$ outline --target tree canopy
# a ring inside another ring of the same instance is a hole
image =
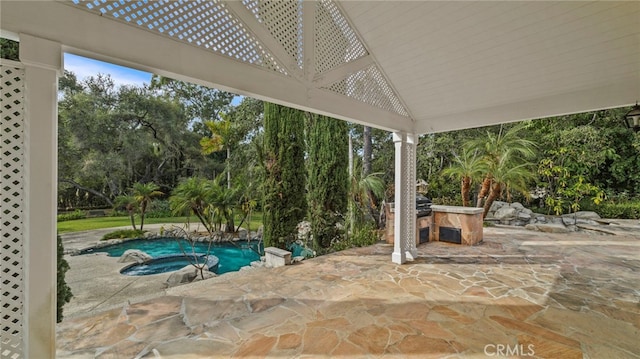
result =
[[[165,199],[187,178],[217,179],[227,189],[242,187],[244,200],[254,201],[261,210],[273,205],[268,196],[289,196],[299,191],[304,198],[314,185],[315,177],[305,186],[306,164],[315,166],[317,145],[313,136],[327,137],[334,129],[324,129],[314,134],[315,127],[302,124],[303,113],[226,92],[156,76],[148,86],[116,86],[108,75],[97,75],[81,80],[66,70],[59,84],[59,206],[71,208],[115,205],[125,200],[136,183],[155,183]],[[493,199],[528,201],[527,193],[534,190],[543,193],[535,204],[551,212],[566,212],[574,210],[578,202],[595,197],[607,200],[630,200],[640,198],[640,136],[623,127],[621,118],[628,109],[621,108],[531,121],[521,124],[509,124],[420,136],[417,148],[417,178],[428,182],[427,195],[437,203],[484,205],[494,189]],[[358,164],[348,184],[351,198],[364,198],[374,193],[365,186],[367,177],[373,172],[376,182],[374,199],[361,200],[372,212],[379,210],[380,187],[387,189],[382,197],[393,201],[394,147],[389,132],[348,123],[348,132]],[[270,181],[266,174],[275,175],[284,162],[294,164],[291,176],[299,184],[294,188],[280,188],[281,180]],[[305,217],[307,202],[286,203],[290,210],[300,214],[284,216],[294,221]],[[325,167],[334,154],[318,156],[318,170]],[[3,53],[9,53],[11,43],[3,44]]]

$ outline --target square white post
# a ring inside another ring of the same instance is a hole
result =
[[[25,273],[25,301],[24,308],[25,358],[54,358],[56,353],[55,342],[56,305],[57,295],[56,275],[57,261],[56,233],[57,193],[57,101],[58,77],[62,68],[62,49],[59,43],[20,33],[20,61],[25,65],[25,192],[24,251]]]
[[[417,137],[413,134],[409,134],[397,132],[392,134],[395,147],[395,191],[394,208],[395,212],[394,221],[394,251],[392,255],[392,260],[394,263],[401,264],[408,260],[412,260],[417,256],[417,252],[415,243],[416,223],[415,205],[416,149]]]
[[[417,160],[416,151],[419,137],[415,134],[407,134],[407,147],[404,164],[405,170],[405,176],[404,180],[406,185],[405,192],[405,213],[403,213],[406,232],[404,235],[406,239],[404,248],[408,260],[413,260],[417,258],[416,237],[416,189],[416,174]]]
[[[403,133],[396,132],[392,134],[395,148],[395,170],[394,175],[395,179],[394,184],[395,188],[394,193],[394,209],[395,213],[394,218],[394,250],[392,254],[392,263],[403,264],[406,260],[406,256],[403,249],[405,240],[403,231],[402,208],[404,208],[403,198],[403,194],[405,190],[405,184],[403,180],[403,165],[406,149],[406,135]]]

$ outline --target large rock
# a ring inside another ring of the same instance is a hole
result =
[[[543,224],[537,223],[535,224],[529,224],[524,227],[529,230],[534,230],[547,233],[568,233],[572,230],[562,225],[552,224]]]
[[[152,257],[146,253],[140,250],[134,249],[130,249],[125,251],[119,259],[118,262],[121,263],[135,262],[136,263],[143,263],[147,261],[152,259]]]
[[[171,287],[196,281],[201,280],[200,271],[196,269],[193,265],[187,265],[181,269],[174,272],[168,277],[165,283],[167,287]],[[208,271],[206,265],[202,273],[206,279],[217,276],[213,272]]]
[[[494,201],[491,206],[489,212],[495,212],[497,211],[506,205],[508,206],[508,203],[501,201]]]
[[[583,219],[590,219],[592,220],[601,219],[600,214],[599,216],[596,212],[590,211],[580,211],[573,214],[571,214],[576,216],[576,218]]]
[[[602,218],[596,213],[591,211],[579,211],[579,212],[568,214],[562,215],[562,220],[563,224],[568,225],[586,224],[589,225],[596,225],[600,224],[596,220]]]
[[[525,210],[525,208],[521,203],[517,202],[512,202],[514,203],[509,204],[509,206],[516,209],[517,210],[522,211],[520,210]]]
[[[504,220],[516,218],[518,212],[517,209],[509,206],[504,206],[500,208],[494,213],[494,218],[501,220],[501,221]]]
[[[205,270],[202,273],[203,278],[204,276],[204,280],[209,279],[215,277],[217,277],[217,274],[207,270]],[[195,278],[195,279],[192,280],[192,282],[196,282],[202,280],[203,280],[199,272],[198,272]]]
[[[518,220],[527,221],[531,220],[531,214],[526,212],[527,211],[522,211],[517,213],[516,217]]]
[[[535,220],[536,222],[541,223],[547,223],[547,217],[543,215],[536,215]]]

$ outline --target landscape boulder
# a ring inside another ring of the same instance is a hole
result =
[[[568,226],[571,225],[583,224],[592,225],[596,225],[600,224],[595,220],[602,219],[597,213],[590,211],[579,211],[579,212],[568,214],[562,215],[562,220],[563,224]]]
[[[525,226],[526,229],[548,233],[567,233],[572,232],[572,230],[560,224],[547,224],[538,223],[534,224],[529,224]]]
[[[579,230],[577,225],[584,225],[599,226],[600,217],[596,212],[584,211],[558,216],[538,214],[529,209],[524,207],[521,203],[516,202],[512,203],[508,203],[500,201],[495,201],[489,211],[485,220],[496,224],[518,226],[523,226],[527,229],[532,230],[550,233],[565,233]]]
[[[513,219],[517,216],[518,212],[517,208],[509,206],[502,206],[494,213],[492,217],[499,220],[508,220]]]
[[[200,271],[196,269],[193,265],[187,265],[181,269],[174,272],[168,277],[165,283],[167,287],[172,287],[183,284],[194,282],[202,279],[200,275]],[[205,269],[202,274],[207,279],[211,278],[216,276],[216,274],[209,271],[205,265]]]
[[[119,259],[118,262],[121,263],[135,262],[136,263],[143,263],[147,261],[152,259],[152,257],[146,253],[140,250],[134,249],[130,249],[125,251]]]

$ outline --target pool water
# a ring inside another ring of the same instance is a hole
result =
[[[200,254],[185,256],[184,254],[164,256],[158,257],[144,263],[136,263],[123,268],[119,273],[131,276],[137,276],[163,273],[167,272],[176,271],[186,266],[197,264],[207,264],[210,272],[218,273],[219,264],[219,260],[216,256],[212,255],[207,256],[206,254]],[[193,257],[193,260],[190,260],[186,257]]]
[[[191,262],[184,256],[176,257],[172,257],[167,258],[155,259],[148,263],[136,264],[127,267],[121,271],[121,274],[135,276],[155,274],[169,272],[178,270],[195,262]],[[199,255],[197,264],[206,262],[203,255]],[[213,270],[211,271],[218,272]]]
[[[186,253],[191,254],[195,248],[195,253],[202,254],[207,254],[208,243],[196,242],[193,250],[188,241],[182,239],[162,238],[153,240],[145,239],[141,239],[126,241],[121,243],[83,251],[82,255],[88,253],[104,252],[113,257],[120,257],[127,249],[137,249],[146,253],[155,258],[172,255],[178,255]],[[210,254],[218,257],[219,261],[218,269],[215,273],[220,274],[229,272],[238,271],[241,267],[249,265],[254,261],[260,260],[260,256],[255,251],[263,252],[263,247],[262,242],[254,241],[238,241],[233,243],[225,242],[211,244]],[[141,275],[162,273],[180,269],[190,264],[188,258],[183,258],[170,261],[157,262],[158,265],[156,270],[148,269],[141,270],[139,274],[129,274],[132,275]]]

